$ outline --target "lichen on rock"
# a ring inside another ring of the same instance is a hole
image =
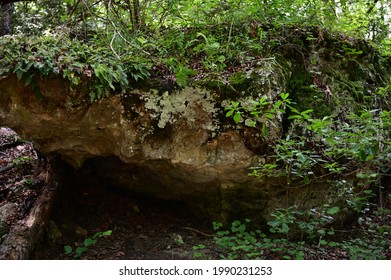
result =
[[[194,125],[195,122],[203,118],[214,118],[218,112],[218,110],[215,106],[213,94],[211,92],[204,90],[202,91],[189,87],[170,93],[167,91],[160,95],[156,90],[152,90],[141,97],[145,100],[145,107],[153,119],[158,119],[158,123],[157,126],[162,129],[166,127],[167,124],[175,124],[179,116],[187,121],[188,125]],[[198,115],[201,113],[196,109],[201,107],[204,112],[203,116]],[[214,130],[211,126],[210,130]]]

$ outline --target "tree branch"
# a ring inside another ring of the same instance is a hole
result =
[[[371,6],[370,5],[366,13],[368,15],[372,12],[374,8],[375,8],[378,1],[379,0],[374,0]]]

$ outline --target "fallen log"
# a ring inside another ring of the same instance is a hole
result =
[[[8,233],[0,247],[0,260],[10,260],[29,259],[34,249],[34,248],[41,236],[48,220],[53,207],[56,193],[59,184],[57,178],[53,175],[54,173],[46,170],[47,174],[41,194],[35,201],[28,214],[21,220],[12,225]]]

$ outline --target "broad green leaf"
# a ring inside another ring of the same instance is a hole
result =
[[[280,108],[281,104],[282,106],[282,102],[283,101],[279,100],[273,105],[275,106],[273,106],[275,110],[281,109]]]
[[[240,112],[236,112],[233,118],[235,122],[235,123],[239,123],[241,120],[241,113]]]
[[[232,105],[233,108],[237,108],[238,107],[240,103],[238,102],[232,101],[231,105]]]
[[[71,254],[73,250],[71,246],[64,246],[65,255],[66,254]]]
[[[325,236],[326,232],[324,229],[321,229],[317,230],[317,233],[323,236],[324,234]]]
[[[322,245],[326,245],[329,243],[327,241],[322,239],[322,240],[319,241],[319,244]]]
[[[88,239],[85,239],[83,243],[85,247],[86,246],[87,247],[91,245],[95,245],[97,241],[96,239],[86,238]]]
[[[109,230],[102,232],[101,236],[110,236],[112,234],[112,230]]]
[[[75,256],[79,256],[83,253],[87,252],[89,250],[85,247],[78,247],[75,252],[76,253]]]
[[[339,212],[340,211],[339,207],[333,207],[327,210],[327,214],[332,215],[333,215]]]
[[[251,127],[255,127],[256,123],[255,121],[250,119],[248,123],[248,126]]]
[[[303,116],[301,115],[293,115],[288,117],[289,120],[294,119],[303,119]]]
[[[282,232],[287,233],[289,232],[289,226],[287,224],[283,223],[282,226]]]
[[[226,117],[228,117],[232,116],[235,111],[235,110],[232,109],[230,110],[226,113]]]

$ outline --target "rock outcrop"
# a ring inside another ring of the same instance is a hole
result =
[[[88,93],[82,85],[76,89],[60,78],[39,79],[35,88],[26,86],[13,75],[0,80],[0,125],[11,127],[23,137],[34,142],[36,148],[44,155],[56,154],[77,169],[88,163],[95,168],[97,175],[111,185],[164,199],[184,201],[200,216],[207,216],[213,219],[224,220],[232,215],[243,217],[255,216],[265,219],[276,207],[286,207],[294,204],[301,208],[308,208],[326,203],[335,192],[331,187],[316,187],[286,188],[286,181],[282,178],[263,180],[248,175],[250,167],[263,164],[269,155],[269,143],[281,137],[283,124],[281,115],[276,117],[270,129],[268,140],[262,139],[260,131],[243,126],[238,126],[226,118],[224,108],[230,104],[229,96],[199,87],[163,91],[164,86],[158,83],[135,85],[133,90],[116,94],[90,103]],[[252,96],[238,92],[236,99],[244,103],[248,100],[267,96],[269,100],[276,100],[279,94],[286,90],[291,73],[289,62],[283,66],[273,60],[266,60],[257,68],[243,72]]]

